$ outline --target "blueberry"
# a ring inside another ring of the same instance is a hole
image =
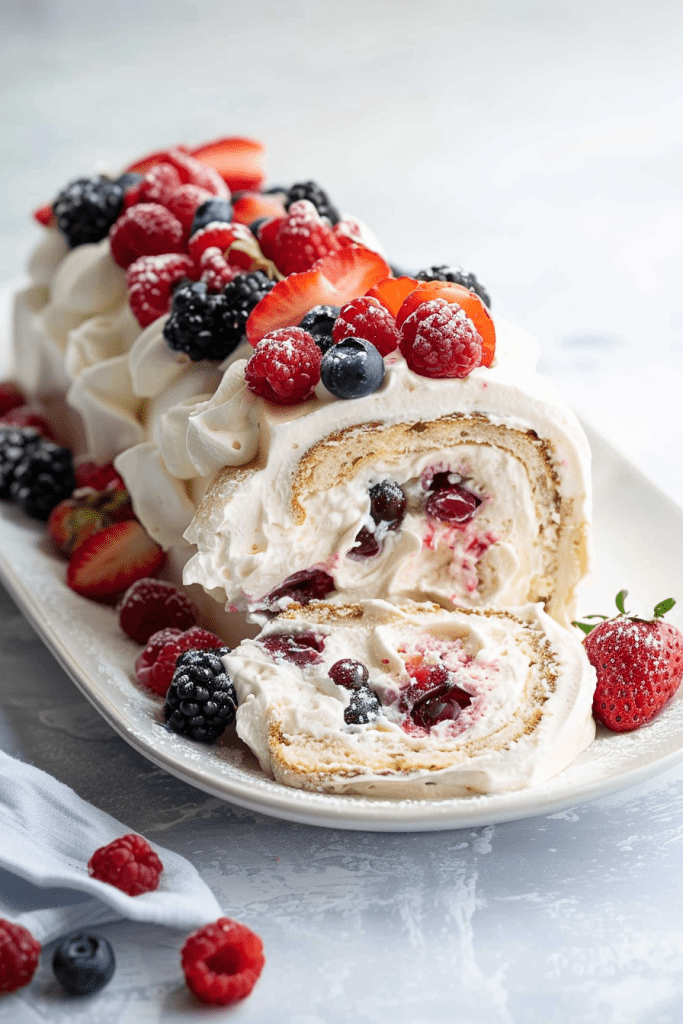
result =
[[[126,172],[118,178],[115,182],[123,191],[125,193],[130,188],[142,180],[143,176],[136,172]]]
[[[266,216],[258,218],[250,223],[248,227],[254,236],[258,238],[258,233],[261,226],[267,222],[273,218],[271,218]]]
[[[314,307],[305,316],[298,326],[310,334],[324,355],[333,344],[332,330],[341,308],[329,305],[319,305]]]
[[[193,220],[190,234],[192,235],[212,222],[231,223],[233,216],[233,210],[231,200],[223,198],[213,198],[206,201],[199,206],[196,211]]]
[[[376,391],[382,383],[385,371],[383,359],[374,345],[364,339],[353,337],[347,337],[338,344],[333,346],[323,355],[320,372],[322,382],[326,389],[339,398],[348,399],[364,397]]]
[[[52,964],[54,973],[61,986],[71,995],[81,996],[94,994],[106,985],[111,979],[115,970],[115,960],[113,950],[108,941],[100,936],[77,931],[61,941],[54,954]]]

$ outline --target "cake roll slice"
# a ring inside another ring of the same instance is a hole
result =
[[[547,781],[568,766],[593,739],[595,731],[591,711],[595,677],[578,637],[556,624],[536,603],[509,611],[490,609],[449,611],[429,603],[398,605],[373,600],[350,606],[320,602],[294,607],[268,622],[256,640],[245,640],[223,660],[238,692],[237,732],[256,755],[264,772],[286,785],[309,790],[390,797],[443,798],[520,789]]]

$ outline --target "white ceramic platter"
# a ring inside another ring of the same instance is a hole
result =
[[[416,831],[478,826],[557,811],[633,785],[683,760],[683,693],[648,727],[625,736],[602,732],[591,747],[566,771],[543,786],[516,792],[457,799],[428,801],[372,799],[311,793],[287,788],[265,777],[247,748],[234,739],[234,731],[209,748],[167,732],[161,723],[161,701],[144,693],[133,681],[132,667],[140,648],[121,633],[113,609],[81,598],[69,590],[64,583],[66,563],[51,551],[43,526],[29,521],[9,503],[0,503],[0,573],[8,590],[67,673],[108,722],[133,747],[157,765],[207,793],[257,811],[306,824],[374,831]],[[605,441],[589,431],[594,457],[596,572],[583,589],[581,612],[610,611],[616,591],[627,586],[640,611],[649,611],[657,600],[678,594],[683,580],[683,512]]]

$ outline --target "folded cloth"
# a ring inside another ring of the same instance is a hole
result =
[[[70,788],[41,770],[12,758],[0,751],[0,868],[42,889],[75,890],[92,896],[69,905],[54,906],[55,894],[45,893],[45,908],[18,913],[11,893],[0,893],[0,915],[24,925],[43,944],[67,932],[125,918],[189,931],[221,916],[221,908],[214,895],[192,865],[183,857],[165,848],[150,844],[160,858],[164,868],[156,891],[132,897],[113,886],[88,876],[87,862],[96,849],[131,831],[125,825],[83,800]]]

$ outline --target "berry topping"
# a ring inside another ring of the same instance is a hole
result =
[[[166,204],[167,208],[181,223],[187,235],[190,234],[197,210],[209,199],[211,199],[211,194],[208,190],[197,185],[189,184],[184,184],[175,189]],[[226,200],[215,200],[219,202],[230,202]]]
[[[215,650],[191,650],[179,656],[163,710],[165,720],[170,730],[202,742],[213,743],[234,720],[237,707],[237,698],[234,686],[225,670],[221,657],[230,651],[229,647],[222,647]]]
[[[266,335],[258,344],[244,371],[247,386],[254,393],[272,402],[288,405],[295,404],[309,397],[320,378],[321,353],[312,336],[299,328],[283,328]]]
[[[439,721],[456,721],[462,710],[471,705],[471,695],[457,685],[452,675],[443,664],[427,664],[421,662],[417,664],[406,664],[413,682],[403,693],[401,705],[414,724],[423,729],[429,729]]]
[[[346,553],[346,557],[356,560],[361,560],[366,558],[373,557],[381,552],[381,545],[379,540],[371,530],[363,526],[356,536],[354,546]]]
[[[332,332],[336,318],[340,311],[339,307],[327,305],[317,305],[302,319],[299,327],[311,335],[323,354],[332,346],[333,342]]]
[[[137,896],[157,889],[163,865],[158,856],[143,837],[130,833],[119,838],[96,850],[88,862],[88,872],[91,877],[111,885],[132,896]]]
[[[376,694],[367,686],[362,686],[351,690],[350,702],[344,711],[344,722],[349,725],[361,725],[373,723],[381,712],[381,704]]]
[[[201,1002],[213,1005],[228,1005],[243,999],[250,994],[264,967],[263,945],[259,937],[244,925],[227,918],[220,918],[214,923],[205,926],[194,933],[186,941],[181,952],[181,962],[187,986]]]
[[[200,650],[222,648],[225,644],[219,637],[197,626],[183,631],[174,627],[165,628],[150,636],[144,649],[135,662],[136,678],[138,683],[161,697],[165,697],[173,678],[177,660],[180,655],[190,650]]]
[[[99,175],[91,178],[81,178],[71,182],[59,193],[53,205],[57,226],[65,237],[70,247],[74,248],[86,243],[95,243],[105,238],[120,214],[123,204],[123,190],[119,185],[107,178]]]
[[[400,349],[411,370],[422,376],[436,378],[465,377],[481,363],[482,348],[481,339],[473,324],[461,308],[442,299],[435,299],[422,304],[403,323]]]
[[[387,278],[376,285],[367,293],[369,297],[375,297],[391,314],[395,318],[408,295],[415,290],[418,283],[415,279],[405,276]]]
[[[399,484],[391,479],[385,479],[371,488],[369,493],[371,502],[370,511],[375,523],[385,522],[390,524],[389,529],[396,529],[405,516],[407,504],[405,495]]]
[[[49,440],[54,440],[54,436],[50,424],[34,406],[28,404],[14,407],[0,417],[0,425],[9,425],[20,428],[24,428],[29,427],[38,430],[41,436]]]
[[[427,500],[426,509],[428,514],[441,521],[460,526],[470,522],[482,501],[478,497],[458,484],[451,484],[434,491]]]
[[[249,253],[233,247],[236,242],[257,252],[257,242],[249,228],[242,224],[214,221],[192,233],[188,246],[190,256],[196,260],[200,259],[202,253],[210,248],[215,247],[222,251],[230,264],[244,270],[249,270],[253,262],[252,257]]]
[[[284,580],[282,584],[269,592],[263,600],[264,607],[274,611],[280,610],[282,606],[278,604],[285,598],[303,606],[314,600],[323,600],[335,587],[333,578],[323,570],[317,569],[306,569],[293,574]]]
[[[314,633],[301,633],[292,634],[274,634],[258,641],[274,658],[291,662],[298,665],[313,664],[321,661],[320,655],[324,649],[325,638]]]
[[[253,346],[267,333],[278,328],[299,324],[304,315],[317,305],[328,304],[340,306],[365,293],[375,284],[387,276],[389,269],[385,261],[376,253],[362,247],[346,247],[316,262],[312,269],[300,274],[294,274],[277,283],[270,293],[255,308],[249,318],[246,332],[249,340]]]
[[[210,247],[203,251],[199,259],[199,279],[206,284],[208,292],[212,294],[218,294],[233,280],[237,272],[226,260],[220,248],[216,247]]]
[[[349,336],[362,338],[372,343],[382,356],[386,356],[398,347],[400,336],[395,324],[395,319],[377,298],[365,296],[353,300],[342,307],[333,329],[333,338],[337,343]]]
[[[17,407],[25,405],[27,401],[25,394],[17,384],[10,380],[0,381],[0,416],[3,416],[11,410]]]
[[[292,205],[302,200],[306,200],[313,204],[321,217],[325,217],[331,225],[335,225],[340,219],[340,214],[330,200],[326,192],[316,183],[311,181],[296,183],[288,190],[285,202],[285,207],[289,211]]]
[[[32,979],[38,964],[41,948],[40,944],[24,926],[0,918],[0,993],[12,992],[28,984]]]
[[[152,578],[142,578],[134,583],[124,595],[118,609],[120,627],[130,638],[141,644],[146,644],[152,635],[165,628],[173,627],[182,630],[187,630],[196,624],[199,612],[193,602],[184,594],[171,584]]]
[[[43,439],[39,431],[34,427],[14,427],[10,425],[0,426],[0,498],[6,499],[10,497],[10,488],[14,479],[14,475],[17,468],[28,453],[39,446]]]
[[[223,295],[209,293],[207,283],[200,280],[179,285],[173,294],[172,313],[163,328],[163,335],[168,345],[172,350],[186,353],[193,362],[204,359],[221,360],[234,350],[240,339],[226,327],[224,318],[225,300]]]
[[[683,678],[683,633],[661,618],[675,605],[674,599],[668,599],[655,606],[653,620],[638,619],[625,611],[624,603],[628,591],[621,591],[615,599],[620,615],[610,619],[603,616],[588,616],[603,619],[598,626],[575,623],[587,634],[584,641],[587,655],[597,674],[597,683],[593,704],[593,714],[597,721],[616,732],[631,731],[649,723],[677,692]]]
[[[338,398],[349,399],[364,397],[376,391],[383,382],[385,370],[382,356],[372,343],[362,338],[348,337],[327,351],[323,357],[320,369],[320,377],[325,388]]]
[[[125,195],[124,204],[126,208],[141,203],[156,203],[166,207],[173,194],[181,186],[181,179],[178,171],[171,163],[159,163],[152,167],[141,177],[137,184],[131,185]]]
[[[349,658],[344,658],[334,663],[330,668],[328,672],[329,677],[338,685],[347,689],[353,690],[366,686],[369,678],[369,672],[365,664],[357,660]]]
[[[138,184],[144,176],[138,172],[128,171],[121,175],[115,182],[124,191],[124,206],[125,204],[125,193],[134,186]]]
[[[427,729],[441,721],[455,721],[460,715],[462,710],[459,703],[453,695],[448,684],[443,684],[435,689],[430,690],[415,703],[411,712],[411,716],[416,725],[422,728]]]
[[[224,328],[235,347],[243,340],[245,334],[247,322],[252,311],[260,302],[274,288],[274,282],[262,271],[257,270],[251,273],[237,275],[224,289],[224,303],[223,322]],[[229,252],[228,259],[233,255]]]
[[[134,519],[134,514],[128,493],[125,489],[112,487],[99,492],[88,491],[62,500],[52,509],[47,522],[48,533],[58,551],[67,557],[89,536],[115,523]]]
[[[262,143],[251,139],[240,137],[226,137],[202,145],[192,151],[192,155],[202,163],[216,170],[227,184],[231,191],[248,190],[258,190],[265,176],[263,165],[264,147]]]
[[[57,504],[71,494],[76,485],[72,453],[69,449],[61,447],[50,441],[41,438],[40,443],[27,449],[23,459],[16,466],[10,486],[10,496],[22,509],[27,515],[45,521]]]
[[[91,461],[79,462],[75,467],[75,475],[78,488],[89,487],[96,491],[100,491],[110,486],[117,488],[123,488],[124,484],[115,468],[111,462],[101,466]]]
[[[233,220],[243,224],[251,226],[257,221],[262,219],[281,218],[286,215],[286,210],[281,200],[274,196],[260,193],[245,191],[233,200]]]
[[[78,996],[92,995],[104,987],[111,979],[115,970],[115,959],[113,950],[110,944],[104,937],[84,932],[76,932],[61,940],[54,953],[52,963],[54,975],[61,986],[69,995]]]
[[[54,215],[53,207],[51,203],[49,203],[37,209],[33,212],[33,218],[44,227],[49,228],[56,226],[56,219]]]
[[[231,200],[226,198],[214,198],[207,199],[196,209],[191,226],[191,236],[200,230],[215,222],[226,224],[231,222],[233,217],[233,210]]]
[[[396,325],[400,330],[404,322],[422,303],[435,299],[441,299],[460,306],[472,322],[482,341],[482,365],[489,367],[494,359],[496,343],[495,328],[490,312],[478,296],[461,285],[448,282],[429,281],[422,282],[406,297],[396,317]]]
[[[415,275],[418,281],[438,281],[456,283],[466,288],[477,295],[490,310],[491,304],[489,294],[473,273],[465,271],[462,267],[457,266],[439,265],[419,272]]]
[[[69,562],[66,580],[69,587],[83,596],[91,598],[108,598],[126,591],[136,580],[151,575],[160,569],[165,559],[165,554],[159,545],[151,539],[140,524],[134,520],[114,524],[87,537],[74,551]]]
[[[111,228],[110,237],[112,257],[118,265],[126,269],[140,256],[183,252],[184,248],[185,231],[180,221],[163,206],[157,203],[141,203],[127,209]]]
[[[340,249],[340,244],[328,224],[323,221],[313,204],[305,199],[292,204],[286,216],[270,223],[268,229],[259,231],[259,241],[264,255],[273,261],[281,272],[285,275],[302,272],[311,268],[316,261]]]
[[[160,255],[143,256],[134,261],[127,269],[126,276],[129,304],[141,327],[145,327],[170,310],[174,286],[185,278],[193,278],[197,276],[194,261],[189,257],[179,253],[168,253]]]

